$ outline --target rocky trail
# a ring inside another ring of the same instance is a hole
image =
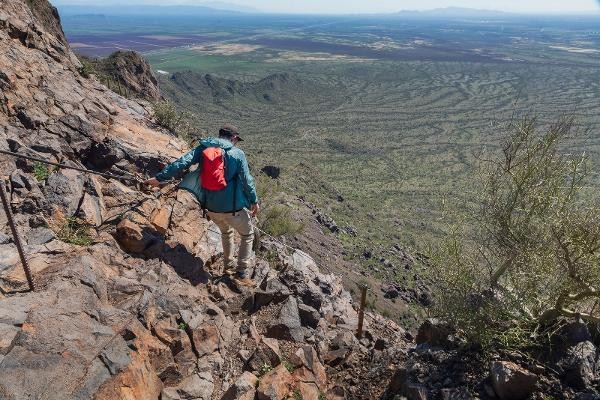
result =
[[[286,250],[279,243],[263,240],[263,249],[278,256],[267,261],[258,257],[253,276],[259,287],[240,291],[219,267],[220,243],[217,227],[204,219],[190,194],[165,188],[162,194],[146,193],[131,182],[50,167],[32,161],[2,156],[0,162],[17,226],[34,277],[36,292],[29,292],[14,242],[6,226],[0,236],[0,399],[183,399],[380,398],[393,371],[381,363],[382,358],[391,360],[406,347],[404,330],[392,322],[373,314],[365,323],[364,339],[356,340],[357,317],[356,306],[336,275],[322,273],[308,254]],[[56,14],[48,3],[31,8],[25,1],[5,0],[0,11],[0,149],[121,176],[151,175],[185,150],[185,143],[156,129],[150,119],[146,103],[123,99],[92,78],[81,77],[79,63],[62,37]]]
[[[597,400],[600,395],[600,333],[576,320],[563,324],[547,360],[535,359],[517,352],[500,351],[486,357],[443,321],[426,320],[415,338],[395,322],[367,311],[362,339],[357,339],[358,307],[345,287],[343,255],[330,249],[338,243],[331,239],[311,243],[308,235],[289,242],[314,254],[314,258],[268,237],[262,239],[252,276],[258,286],[250,289],[239,288],[222,269],[219,230],[204,218],[192,195],[169,186],[150,193],[127,177],[150,177],[187,149],[184,142],[161,131],[153,122],[147,101],[126,99],[109,90],[94,76],[87,77],[64,37],[56,10],[47,1],[0,0],[0,149],[121,177],[114,179],[68,169],[59,169],[35,161],[0,155],[0,178],[7,188],[14,217],[37,288],[31,293],[4,213],[0,213],[0,399],[82,399],[327,400],[348,399],[468,400],[473,399],[560,399]],[[131,70],[151,74],[150,68],[127,64],[127,75],[141,85],[154,85],[152,77],[131,77]],[[332,231],[334,223],[307,204],[305,212]],[[388,285],[384,291],[387,298],[402,297],[397,287]],[[432,300],[421,293],[413,294],[422,304]],[[154,88],[139,88],[139,93],[157,93]],[[310,232],[321,232],[321,226],[313,226]]]

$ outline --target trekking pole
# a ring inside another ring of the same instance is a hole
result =
[[[358,319],[357,338],[360,339],[362,338],[363,331],[364,315],[364,311],[366,303],[367,286],[362,284],[361,289],[361,298],[359,312]]]
[[[29,287],[31,291],[35,291],[35,286],[27,260],[25,256],[20,237],[16,228],[14,221],[12,212],[5,187],[4,179],[0,179],[0,195],[9,226],[10,226],[14,241],[17,248]]]

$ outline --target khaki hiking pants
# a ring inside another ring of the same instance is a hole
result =
[[[237,265],[237,272],[242,277],[247,277],[248,271],[253,265],[253,254],[252,250],[254,237],[254,229],[250,212],[244,208],[234,214],[230,212],[226,213],[218,213],[207,211],[209,218],[219,227],[221,234],[225,268],[227,269],[235,267],[234,254],[234,246],[235,248],[234,235],[236,230],[241,238],[238,254]]]

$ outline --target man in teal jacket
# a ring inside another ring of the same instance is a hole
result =
[[[158,186],[163,182],[178,176],[184,171],[201,162],[202,158],[202,152],[208,147],[219,147],[225,151],[225,177],[227,185],[224,189],[216,191],[205,190],[201,186],[199,168],[186,174],[178,186],[193,193],[199,202],[207,211],[208,216],[221,230],[225,269],[230,272],[235,266],[233,255],[234,251],[234,231],[238,232],[241,237],[240,247],[238,252],[237,269],[235,277],[238,283],[245,286],[251,286],[255,283],[250,279],[249,270],[252,266],[253,260],[252,248],[254,236],[254,229],[251,218],[259,213],[259,208],[254,179],[250,173],[246,157],[243,151],[234,145],[242,140],[236,127],[230,125],[225,125],[219,131],[219,138],[210,138],[202,140],[200,145],[166,167],[155,177],[145,182],[152,186]]]

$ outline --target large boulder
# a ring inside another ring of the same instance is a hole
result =
[[[284,301],[276,319],[267,327],[267,336],[278,339],[300,342],[304,339],[304,335],[298,309],[298,304],[295,297],[291,296],[285,301]]]
[[[272,368],[280,364],[281,354],[278,341],[272,338],[262,338],[261,341],[247,362],[247,367],[252,371],[258,371],[266,365]]]
[[[58,172],[52,173],[48,176],[44,189],[44,193],[49,206],[53,208],[57,207],[66,217],[70,217],[74,216],[78,209],[79,205],[84,193],[84,178],[81,173],[71,170],[61,170]]]
[[[495,361],[490,364],[490,375],[493,388],[497,396],[502,400],[522,400],[527,398],[535,391],[538,377],[534,374],[512,362],[506,361]]]
[[[453,341],[452,341],[455,331],[449,323],[433,318],[425,320],[420,326],[416,338],[416,344],[426,344],[432,346],[436,346],[447,347],[452,345]]]
[[[572,346],[567,349],[564,356],[560,361],[558,365],[562,372],[562,380],[568,385],[575,389],[582,390],[590,388],[598,376],[599,369],[599,363],[598,358],[600,355],[598,350],[594,344],[590,341],[583,341]]]
[[[247,371],[239,377],[236,380],[227,390],[222,396],[220,400],[255,400],[256,388],[259,380],[255,375]]]
[[[259,400],[280,400],[286,398],[290,391],[293,380],[292,376],[283,364],[281,364],[263,376],[260,380],[257,392]]]
[[[116,234],[116,238],[126,252],[139,254],[144,252],[154,244],[160,241],[160,237],[154,228],[142,221],[125,218],[117,225]]]

